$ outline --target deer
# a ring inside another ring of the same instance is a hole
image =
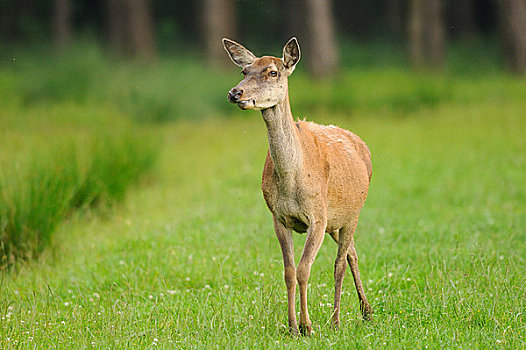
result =
[[[289,332],[293,335],[310,335],[312,331],[307,305],[307,290],[312,265],[327,232],[338,245],[334,269],[334,304],[331,323],[334,328],[339,328],[340,303],[344,276],[348,262],[352,273],[360,304],[361,313],[364,320],[372,320],[372,309],[366,298],[358,267],[358,258],[354,243],[354,236],[360,212],[366,199],[372,174],[371,153],[362,139],[350,131],[331,125],[326,126],[306,121],[294,121],[289,101],[288,78],[293,72],[300,59],[301,54],[297,39],[293,36],[283,48],[283,57],[263,56],[259,58],[242,45],[232,40],[223,38],[222,43],[232,62],[242,68],[243,79],[228,92],[228,100],[243,110],[260,110],[267,129],[269,146],[264,167],[261,186],[265,201],[272,215],[275,233],[281,248],[284,266],[284,277],[287,290]],[[297,268],[295,267],[292,231],[306,234],[305,244]],[[295,308],[296,284],[300,292],[300,320],[298,329]]]

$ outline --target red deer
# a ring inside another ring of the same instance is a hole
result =
[[[274,228],[282,250],[284,265],[284,275],[288,297],[288,321],[291,334],[298,334],[295,310],[296,280],[300,290],[300,332],[305,335],[310,335],[312,328],[307,306],[307,287],[312,265],[323,241],[326,232],[339,244],[334,271],[335,285],[334,308],[332,318],[333,327],[338,327],[342,286],[347,261],[353,275],[363,317],[367,320],[371,319],[372,310],[366,298],[360,277],[357,254],[354,245],[354,235],[360,211],[365,202],[372,173],[371,155],[365,143],[356,135],[349,131],[333,126],[326,126],[304,121],[294,122],[290,106],[288,90],[288,79],[300,59],[300,49],[296,38],[291,38],[284,47],[282,58],[268,56],[258,57],[241,45],[229,39],[223,39],[223,45],[233,62],[242,68],[243,80],[228,92],[228,100],[244,110],[260,110],[268,130],[269,149],[263,171],[262,188],[265,200],[273,216]],[[307,233],[305,245],[299,264],[295,268],[292,230],[301,233]]]

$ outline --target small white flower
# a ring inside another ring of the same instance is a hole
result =
[[[389,279],[391,277],[393,277],[393,273],[391,272],[389,272],[388,275]]]
[[[149,295],[148,297],[151,301],[153,299],[153,295]]]
[[[71,304],[68,302],[64,302],[64,306],[68,306]]]
[[[97,298],[100,298],[100,295],[99,294],[95,292],[94,294],[93,292],[93,296]]]
[[[210,285],[207,284],[203,287],[206,289],[210,289],[211,288]]]
[[[171,295],[172,295],[176,294],[176,291],[174,290],[167,290],[167,293]]]
[[[190,281],[190,277],[186,277],[185,280],[186,281]]]

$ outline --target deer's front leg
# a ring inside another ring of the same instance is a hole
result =
[[[274,217],[274,228],[281,247],[284,265],[284,277],[287,288],[288,306],[288,318],[289,330],[292,335],[298,335],[298,330],[295,309],[296,274],[296,271],[294,261],[294,253],[292,236],[292,232],[282,224]]]
[[[324,239],[326,224],[326,220],[313,222],[309,228],[304,249],[297,270],[297,278],[300,289],[300,303],[301,307],[300,320],[300,330],[303,335],[310,335],[312,328],[312,324],[309,317],[307,305],[307,287],[312,265]]]

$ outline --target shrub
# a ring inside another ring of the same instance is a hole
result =
[[[74,210],[82,209],[95,204],[110,203],[122,199],[127,188],[152,166],[157,150],[157,142],[145,132],[129,125],[128,127],[116,130],[93,127],[83,134],[74,138],[64,136],[53,144],[43,147],[43,143],[37,139],[43,135],[47,139],[46,131],[41,131],[41,135],[29,134],[23,149],[18,151],[14,147],[0,158],[0,269],[4,269],[19,260],[25,260],[36,257],[50,244],[52,235],[56,228]],[[63,124],[58,129],[67,134],[67,129]]]

